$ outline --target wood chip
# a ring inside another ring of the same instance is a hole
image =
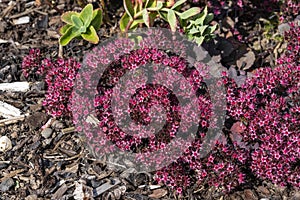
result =
[[[21,116],[21,111],[17,108],[13,106],[2,101],[0,101],[0,116],[1,116],[8,119],[13,117],[17,117]]]
[[[65,183],[63,184],[62,184],[60,188],[54,193],[51,199],[56,199],[54,200],[59,199],[60,199],[68,189],[67,185]]]
[[[22,120],[26,119],[24,118],[30,114],[24,114],[26,115],[22,115],[17,117],[12,117],[8,119],[6,119],[0,120],[0,127],[6,126],[12,124],[16,123],[20,121],[24,121]]]
[[[28,9],[25,11],[21,13],[19,13],[15,15],[10,16],[9,18],[12,19],[18,18],[33,12],[37,10],[40,10],[42,8],[36,8],[32,9]]]
[[[2,175],[5,176],[1,178],[0,181],[1,182],[7,178],[11,178],[17,175],[18,174],[23,172],[24,171],[26,170],[24,169],[17,169],[19,170],[11,171],[10,173]]]
[[[246,54],[244,54],[241,58],[237,60],[237,65],[239,69],[244,70],[250,69],[254,63],[255,59],[255,53],[254,55],[253,51],[249,50]]]
[[[0,39],[0,44],[4,44],[10,42],[7,40]]]
[[[152,194],[149,195],[150,198],[157,198],[158,199],[163,197],[167,195],[168,193],[166,189],[157,189],[155,190],[154,190]]]
[[[73,193],[74,197],[75,200],[89,199],[93,199],[93,195],[92,188],[88,187],[87,186],[82,184],[82,183],[75,182],[75,189]]]
[[[13,19],[13,24],[16,25],[26,24],[30,22],[30,17],[28,16],[24,16],[26,17],[22,17],[17,19]]]
[[[27,82],[15,82],[11,83],[0,83],[0,91],[9,92],[27,92],[29,89],[30,84]]]
[[[121,183],[121,182],[118,178],[114,178],[113,180],[112,178],[112,181],[106,183],[100,186],[94,190],[94,197],[96,197],[100,195],[110,189]]]
[[[10,15],[9,14],[14,7],[15,7],[16,3],[15,1],[11,1],[8,3],[8,7],[5,8],[0,14],[0,20],[2,20],[2,17],[3,19],[6,15]]]

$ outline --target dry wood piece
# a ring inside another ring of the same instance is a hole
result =
[[[26,24],[30,22],[30,17],[28,16],[24,16],[26,17],[22,17],[17,19],[13,19],[13,24],[16,25]]]
[[[11,83],[0,83],[0,91],[13,92],[27,92],[29,90],[30,84],[27,82],[15,82]]]
[[[62,133],[65,134],[71,133],[75,131],[75,127],[67,127],[69,128],[62,129]]]
[[[16,3],[15,1],[11,1],[8,3],[8,7],[5,8],[0,14],[0,20],[2,20],[2,18],[3,18],[10,13],[13,8],[15,7]]]
[[[96,197],[100,195],[110,189],[121,183],[121,181],[117,178],[115,178],[110,181],[100,186],[94,190],[94,197]]]
[[[6,126],[12,124],[16,123],[20,121],[24,121],[22,120],[26,119],[24,118],[30,114],[24,114],[26,115],[22,115],[17,117],[12,117],[8,119],[6,119],[0,120],[0,127]]]
[[[0,44],[8,43],[10,41],[6,40],[0,39]]]
[[[54,200],[59,199],[60,199],[68,189],[67,185],[64,183],[63,183],[59,189],[53,194],[52,199],[56,199]]]
[[[19,13],[15,15],[10,16],[9,18],[12,19],[18,18],[28,14],[37,10],[40,10],[42,8],[35,8],[33,9],[29,9],[21,13]]]
[[[152,194],[149,195],[149,197],[153,198],[157,198],[158,199],[163,197],[167,195],[168,193],[169,192],[165,189],[157,189],[155,190],[154,190]]]
[[[10,178],[16,176],[18,174],[23,172],[24,171],[26,170],[24,169],[17,169],[19,170],[11,171],[10,173],[2,175],[5,176],[1,178],[0,181],[1,182],[7,178]]]
[[[0,116],[1,116],[8,119],[9,118],[16,117],[20,117],[21,115],[21,111],[17,108],[13,106],[2,101],[0,101]]]
[[[126,186],[122,186],[118,187],[112,191],[108,192],[109,193],[104,194],[102,198],[105,200],[117,200],[121,199],[122,195],[124,195],[126,191]]]
[[[73,193],[74,197],[75,200],[90,199],[94,199],[93,197],[93,193],[92,188],[89,187],[82,183],[78,183],[76,180],[75,185],[75,189]]]

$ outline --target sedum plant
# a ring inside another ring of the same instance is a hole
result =
[[[211,27],[209,23],[213,20],[214,16],[212,13],[208,13],[207,8],[206,6],[203,11],[198,15],[194,17],[190,20],[184,22],[188,24],[187,25],[184,29],[184,31],[187,35],[189,40],[196,42],[199,46],[200,45],[205,41],[207,41],[215,37],[215,35],[213,34],[217,27],[217,24],[216,24],[212,26]]]
[[[67,12],[62,15],[61,17],[62,21],[66,23],[67,24],[60,29],[60,34],[62,35],[59,40],[60,45],[65,46],[69,43],[72,39],[77,38],[81,39],[82,38],[94,44],[96,44],[99,42],[99,38],[96,31],[99,29],[102,23],[102,11],[101,9],[97,9],[93,10],[93,8],[92,4],[87,4],[80,13],[72,11]]]
[[[131,29],[135,29],[139,24],[144,24],[148,27],[152,26],[155,19],[159,17],[168,22],[172,31],[176,31],[177,26],[178,28],[178,22],[180,25],[184,24],[182,22],[200,13],[201,9],[197,7],[193,7],[183,12],[180,12],[181,6],[188,0],[180,0],[175,3],[172,1],[168,1],[164,2],[157,0],[136,0],[133,2],[130,0],[123,0],[124,7],[126,12],[125,12],[120,21],[120,28],[124,33]]]

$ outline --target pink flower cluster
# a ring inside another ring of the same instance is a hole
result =
[[[297,0],[284,0],[282,6],[281,5],[282,16],[280,18],[281,22],[285,21],[285,20],[287,21],[294,20],[292,19],[298,15],[299,15],[300,9],[300,2]]]
[[[41,70],[42,62],[42,58],[43,60],[41,53],[39,49],[31,49],[28,55],[24,57],[23,61],[22,62],[22,70],[25,78],[40,78],[44,75],[44,71]],[[44,69],[46,68],[44,67],[43,67]]]
[[[227,99],[229,116],[244,123],[246,128],[241,133],[244,142],[248,144],[256,147],[251,153],[251,169],[259,178],[268,179],[277,184],[284,185],[289,184],[299,188],[300,186],[300,170],[299,166],[300,156],[300,150],[299,146],[300,142],[299,132],[300,128],[300,106],[299,102],[300,92],[300,72],[299,51],[294,49],[299,49],[299,39],[300,30],[298,26],[290,24],[291,30],[285,34],[288,41],[288,47],[286,53],[276,62],[279,64],[275,69],[267,68],[258,69],[254,78],[248,79],[242,87],[238,88],[231,80],[225,79],[225,83],[228,87],[228,95]]]
[[[23,73],[26,78],[44,77],[47,85],[47,90],[43,105],[46,109],[48,113],[54,117],[70,116],[70,110],[68,104],[71,98],[71,93],[74,85],[74,81],[78,70],[80,67],[80,63],[72,59],[65,59],[59,58],[54,61],[47,58],[43,58],[41,53],[39,49],[31,49],[28,56],[23,59],[22,66]]]
[[[259,178],[268,179],[277,184],[283,185],[290,184],[299,187],[300,179],[300,172],[297,166],[300,156],[300,150],[299,146],[300,142],[299,134],[300,126],[300,115],[299,94],[300,88],[299,84],[300,80],[300,66],[292,65],[286,66],[279,66],[274,69],[267,68],[259,69],[256,73],[255,77],[247,80],[245,84],[237,90],[235,85],[228,88],[228,109],[229,115],[235,119],[244,123],[246,128],[241,133],[244,142],[249,146],[256,146],[251,153],[251,169]]]
[[[29,68],[31,61],[34,72],[46,73],[46,81],[48,89],[44,104],[51,115],[59,116],[73,111],[73,121],[77,126],[77,130],[86,134],[88,143],[95,155],[100,155],[104,152],[113,152],[116,147],[127,152],[131,151],[135,153],[136,159],[148,166],[158,165],[167,160],[171,163],[156,172],[155,177],[158,182],[168,185],[180,194],[193,185],[210,185],[228,191],[246,182],[250,171],[261,179],[266,179],[281,185],[291,185],[300,189],[300,146],[299,132],[300,128],[300,106],[299,102],[300,90],[299,41],[299,27],[291,23],[291,30],[285,35],[288,42],[288,47],[285,55],[277,61],[278,65],[275,69],[267,68],[258,69],[255,76],[249,79],[240,87],[231,79],[225,76],[223,82],[227,90],[227,120],[236,122],[232,127],[238,130],[235,136],[231,130],[224,130],[221,138],[211,138],[210,142],[205,141],[208,128],[212,125],[209,120],[212,116],[212,104],[203,78],[206,74],[189,65],[179,50],[184,48],[180,42],[168,44],[167,39],[162,39],[164,35],[154,32],[153,38],[143,38],[141,49],[135,49],[131,39],[120,39],[110,43],[103,47],[96,48],[84,58],[88,66],[82,65],[73,60],[58,59],[54,62],[48,59],[40,60],[38,51],[31,51],[29,56],[24,59],[23,66],[27,77],[33,72]],[[192,122],[194,117],[199,121],[198,128],[192,143],[185,145],[185,138],[178,139],[174,144],[182,154],[174,160],[170,155],[164,153],[151,157],[152,152],[162,149],[169,149],[168,145],[176,137],[177,129],[182,128],[188,137],[189,129],[182,121]],[[197,96],[197,106],[191,109],[199,110],[199,116],[194,116],[193,112],[189,112],[188,105],[180,105],[176,95],[184,96],[187,90],[187,85],[191,85]],[[164,71],[167,67],[182,75],[188,81],[185,83],[178,79],[173,80],[165,76]],[[153,64],[153,77],[144,76],[139,67],[148,64]],[[150,124],[154,122],[163,127],[157,131],[153,129],[139,129],[139,126]],[[125,86],[118,85],[124,76],[132,71],[136,73],[126,80]],[[163,50],[158,45],[167,46],[176,53]],[[133,122],[127,123],[127,119],[123,117],[126,113]],[[170,88],[178,88],[178,94],[174,94]],[[209,151],[207,155],[200,156],[205,149]],[[126,130],[119,127],[124,121]],[[161,86],[160,81],[164,81],[167,87]],[[153,84],[144,84],[148,80]],[[129,87],[133,90],[125,93]],[[100,121],[95,126],[91,124],[96,122]],[[93,115],[98,119],[93,121]],[[71,108],[67,105],[71,101]],[[235,138],[242,138],[238,142]],[[112,105],[118,105],[117,109]]]
[[[46,109],[49,114],[55,117],[70,116],[69,100],[70,101],[76,75],[80,67],[80,63],[72,59],[65,59],[59,58],[54,62],[48,59],[43,60],[49,68],[46,74],[45,81],[47,84],[47,91],[43,105]]]

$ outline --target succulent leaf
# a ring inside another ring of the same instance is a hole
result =
[[[180,0],[176,2],[171,8],[173,10],[177,8],[179,6],[186,2],[188,0]]]
[[[70,11],[63,13],[61,17],[61,20],[66,23],[70,25],[73,25],[73,23],[71,19],[72,16],[74,15],[79,16],[79,13],[73,11]]]
[[[167,17],[168,21],[169,24],[172,31],[174,32],[176,31],[177,21],[175,13],[173,10],[169,9]]]
[[[59,33],[62,35],[66,33],[66,32],[72,25],[67,24],[65,25],[64,26],[60,28]]]
[[[80,13],[80,18],[83,23],[85,27],[88,27],[90,24],[92,20],[93,14],[93,8],[92,4],[87,4],[89,5],[86,5]]]
[[[123,4],[126,12],[130,18],[131,19],[135,18],[134,17],[135,12],[134,11],[133,5],[131,1],[132,0],[123,0]]]
[[[79,17],[75,15],[72,15],[71,18],[72,21],[74,26],[78,28],[79,30],[83,25],[83,23]]]
[[[73,26],[71,26],[65,33],[65,34],[60,37],[59,41],[60,45],[65,46],[73,39],[76,37],[80,36],[80,31],[77,27]]]
[[[200,11],[201,11],[199,7],[195,7],[191,8],[180,14],[179,17],[182,19],[187,19],[200,13]]]
[[[93,15],[92,20],[90,25],[94,27],[96,29],[94,30],[99,30],[102,23],[103,18],[102,11],[101,9],[97,9],[93,11]]]
[[[128,12],[124,13],[124,14],[121,18],[119,22],[120,24],[120,29],[123,33],[125,31],[128,23],[129,23],[130,19],[130,16],[126,13]]]
[[[147,27],[149,28],[150,26],[150,19],[149,14],[146,8],[145,10],[144,8],[143,13],[143,20]]]
[[[86,33],[81,34],[82,38],[88,41],[89,42],[94,43],[92,44],[97,44],[99,42],[99,38],[96,31],[93,26],[89,26],[86,32]]]

